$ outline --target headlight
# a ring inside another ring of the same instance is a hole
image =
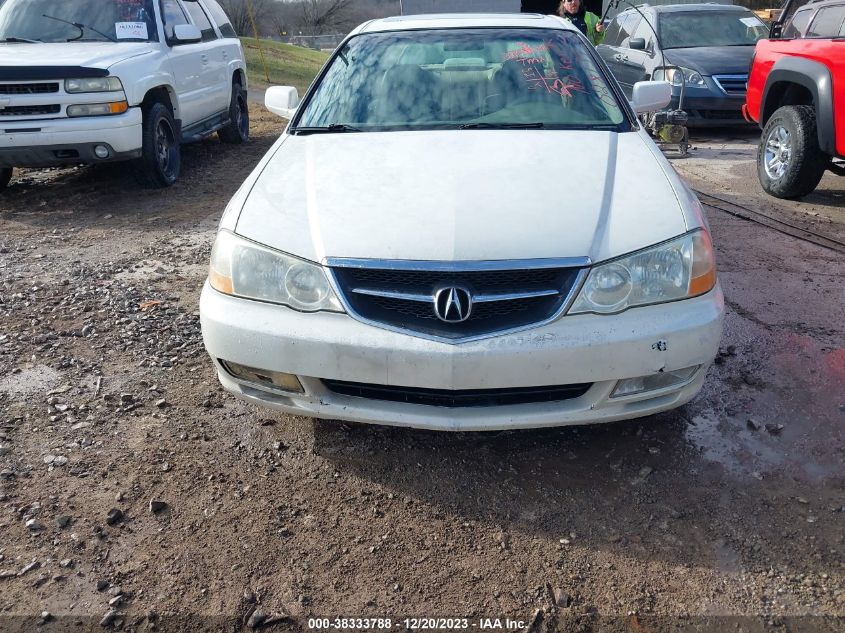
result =
[[[680,86],[682,82],[682,77],[677,68],[668,68],[664,70],[662,69],[654,71],[653,79],[657,81],[664,80],[668,81],[674,86]],[[700,73],[691,69],[680,67],[683,72],[683,80],[685,80],[687,87],[705,87],[706,83]]]
[[[100,78],[65,79],[65,91],[72,94],[79,93],[106,92],[123,90],[122,84],[119,78],[115,77],[104,77]]]
[[[128,109],[128,104],[125,100],[120,102],[91,104],[80,104],[67,106],[67,117],[73,117],[99,116],[120,114],[125,113]]]
[[[699,230],[673,240],[597,266],[592,269],[569,314],[588,313],[612,314],[620,312],[632,307],[668,302],[692,297],[707,293],[715,286],[716,280],[715,258],[711,241],[707,231]]]
[[[286,305],[295,309],[308,312],[321,311],[343,312],[343,308],[331,287],[321,266],[279,252],[242,238],[228,231],[219,231],[212,252],[209,276],[210,285],[219,292],[245,298]]]

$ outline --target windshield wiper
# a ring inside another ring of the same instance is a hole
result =
[[[339,124],[335,123],[324,127],[316,127],[300,126],[292,128],[292,132],[303,133],[335,133],[356,132],[360,132],[363,130],[346,124]]]
[[[500,123],[477,122],[473,123],[467,123],[459,126],[459,129],[541,129],[545,128],[546,124],[541,122],[521,123]]]
[[[80,39],[84,34],[84,29],[88,29],[104,37],[110,41],[116,43],[117,39],[112,37],[93,27],[82,23],[74,22],[46,14],[42,14],[42,17],[50,19],[64,23],[79,29],[80,33],[79,37],[67,40],[68,41],[75,41]]]
[[[8,38],[0,39],[0,43],[43,43],[43,40],[35,40],[23,38],[13,37],[6,37]]]

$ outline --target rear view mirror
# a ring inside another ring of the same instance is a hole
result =
[[[633,38],[629,40],[629,48],[635,50],[646,50],[646,40],[643,38]]]
[[[636,114],[641,114],[658,111],[665,108],[670,104],[672,96],[671,87],[670,83],[665,81],[647,81],[645,82],[639,82],[634,84],[631,102]]]
[[[202,41],[202,34],[199,28],[190,24],[179,24],[174,27],[173,36],[171,40],[174,43],[183,44],[196,43]]]
[[[294,114],[299,104],[299,98],[297,88],[289,86],[274,86],[267,89],[265,96],[265,105],[269,111],[284,118],[290,119]]]

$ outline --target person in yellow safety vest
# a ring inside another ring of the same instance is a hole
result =
[[[581,0],[562,0],[559,6],[558,15],[569,21],[581,31],[592,42],[594,46],[601,44],[605,36],[605,29],[600,19],[597,15],[586,10],[583,6]]]

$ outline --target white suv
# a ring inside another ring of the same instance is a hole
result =
[[[217,131],[222,142],[238,144],[248,141],[249,129],[246,65],[241,44],[223,9],[213,0],[9,0],[0,6],[0,189],[9,184],[13,167],[38,167],[135,159],[140,183],[153,187],[165,187],[175,183],[180,171],[180,143],[198,140]]]

